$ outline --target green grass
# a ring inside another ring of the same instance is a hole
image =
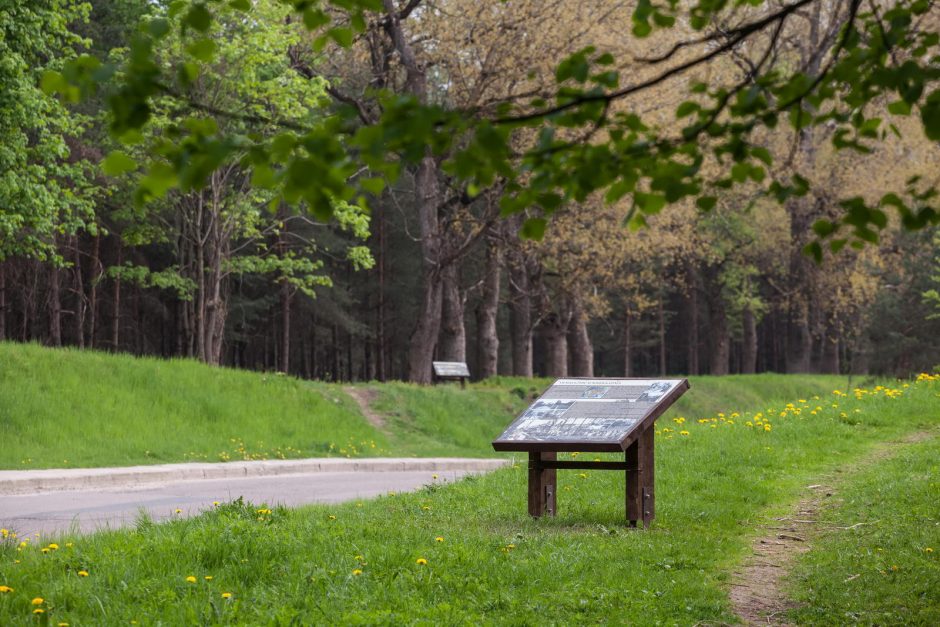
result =
[[[0,342],[0,468],[28,468],[148,464],[179,461],[318,456],[355,448],[360,455],[376,454],[388,448],[384,434],[375,431],[361,415],[356,404],[337,387],[280,376],[209,367],[191,360],[162,360],[65,349],[55,350],[36,346]]]
[[[792,577],[794,597],[802,606],[789,617],[795,624],[831,624],[835,622],[869,625],[940,625],[940,438],[935,438],[904,448],[894,457],[865,469],[840,487],[837,502],[824,510],[819,522],[830,529],[801,560]]]
[[[462,389],[454,384],[429,387],[399,383],[358,385],[375,394],[374,409],[386,417],[386,428],[378,429],[369,424],[342,385],[303,381],[290,377],[210,367],[191,360],[165,360],[0,342],[0,469],[109,466],[174,462],[338,456],[495,456],[489,443],[551,380],[500,377]],[[691,378],[692,392],[685,395],[670,414],[694,417],[798,398],[800,394],[825,394],[848,383],[845,377],[768,375]]]
[[[940,424],[937,382],[906,387],[899,398],[824,395],[799,394],[783,418],[784,404],[763,402],[750,409],[771,417],[772,429],[755,426],[753,412],[732,417],[732,405],[703,423],[661,421],[657,441],[657,517],[650,531],[630,530],[623,525],[623,478],[619,472],[560,472],[558,518],[533,520],[526,515],[526,470],[521,466],[445,486],[433,483],[418,493],[385,496],[374,501],[259,513],[251,506],[234,502],[192,519],[157,525],[142,520],[135,530],[57,539],[60,549],[43,554],[32,544],[19,550],[14,540],[0,547],[0,584],[14,589],[0,596],[0,625],[32,624],[30,599],[41,597],[48,617],[75,625],[150,624],[485,624],[570,624],[574,623],[679,624],[736,622],[727,598],[730,572],[747,554],[756,525],[789,510],[808,480],[862,458],[880,442]],[[935,490],[912,497],[922,506]],[[840,624],[845,617],[829,615],[830,623]],[[906,599],[918,603],[913,586]]]

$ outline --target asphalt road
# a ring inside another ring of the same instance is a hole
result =
[[[72,530],[87,532],[132,525],[144,510],[156,521],[182,516],[191,516],[212,507],[214,502],[230,501],[240,496],[254,504],[297,506],[312,503],[334,503],[374,497],[392,491],[410,491],[435,482],[454,481],[467,474],[481,471],[453,470],[406,470],[399,471],[365,472],[346,471],[214,479],[197,479],[151,483],[144,485],[43,492],[32,494],[0,495],[0,527],[15,531],[21,537],[36,534],[47,535]]]

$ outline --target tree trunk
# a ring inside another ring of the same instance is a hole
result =
[[[510,266],[510,281],[509,285],[510,299],[510,324],[513,376],[533,377],[532,340],[532,320],[529,275],[523,259],[514,259]]]
[[[6,310],[7,306],[6,295],[6,260],[0,260],[0,341],[6,340]]]
[[[465,304],[460,288],[459,272],[456,263],[451,263],[444,268],[441,273],[442,281],[442,303],[440,337],[437,352],[442,361],[466,362],[466,345]]]
[[[687,331],[687,337],[688,365],[687,370],[689,375],[697,375],[700,373],[699,356],[699,311],[698,288],[698,278],[697,271],[690,265],[687,271],[687,275],[689,278],[689,300],[688,304],[689,312],[689,317]]]
[[[756,372],[758,347],[757,336],[757,328],[756,319],[750,307],[745,307],[742,312],[743,340],[741,372],[744,374],[752,374]]]
[[[568,321],[553,313],[546,317],[541,326],[541,334],[545,342],[546,362],[546,377],[568,377],[568,340],[567,333]]]
[[[75,344],[80,348],[84,348],[85,344],[84,330],[85,322],[85,304],[84,281],[81,259],[81,255],[80,244],[78,236],[73,236],[73,269],[75,280],[75,297],[74,312],[73,316]]]
[[[119,351],[120,329],[120,313],[121,291],[121,281],[119,277],[115,277],[114,283],[112,311],[111,346],[113,351]],[[116,264],[118,266],[122,265],[122,246],[120,241],[118,241]]]
[[[378,297],[376,343],[376,378],[383,382],[387,380],[386,360],[387,362],[386,349],[387,345],[386,340],[387,315],[386,300],[386,249],[387,241],[384,206],[380,202],[375,210],[378,245],[376,253],[376,262],[378,277]]]
[[[496,376],[498,365],[499,342],[497,326],[497,316],[499,300],[501,273],[501,253],[498,242],[494,240],[488,240],[487,247],[481,301],[476,310],[478,350],[479,363],[477,376],[482,379]]]
[[[659,354],[659,373],[663,378],[666,374],[666,346],[665,323],[665,316],[662,290],[660,290],[658,296],[657,316],[658,322]]]
[[[279,371],[287,374],[289,373],[290,361],[290,331],[291,309],[291,286],[286,280],[282,280],[280,288],[281,322],[281,350]]]
[[[624,324],[624,377],[631,377],[633,372],[633,368],[632,364],[633,360],[632,319],[632,312],[629,306],[625,309]]]
[[[594,377],[594,349],[588,332],[586,318],[580,304],[575,304],[568,328],[568,343],[571,359],[571,376],[580,377]]]
[[[60,269],[57,262],[53,261],[50,273],[49,312],[49,341],[52,346],[58,347],[62,345],[62,335],[61,318],[62,314],[60,284]]]
[[[812,343],[812,335],[810,329],[808,305],[804,298],[799,297],[798,302],[791,309],[791,316],[789,322],[789,340],[786,355],[786,369],[788,373],[809,373],[811,369]]]
[[[823,339],[821,367],[821,372],[825,374],[840,374],[841,367],[840,358],[840,339],[837,329],[830,328]]]
[[[718,294],[710,304],[711,349],[710,370],[710,375],[725,375],[729,374],[730,352],[730,340],[724,303]]]

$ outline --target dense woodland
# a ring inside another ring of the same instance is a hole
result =
[[[79,52],[120,60],[140,22],[167,11],[163,3],[134,0],[14,2],[0,1],[0,82],[4,93],[0,110],[0,339],[153,355],[194,357],[209,363],[331,380],[430,380],[430,360],[467,361],[474,376],[642,376],[763,372],[910,373],[940,365],[940,237],[935,226],[909,232],[892,217],[875,244],[844,248],[817,263],[804,253],[818,218],[830,218],[846,193],[878,194],[915,176],[937,176],[940,154],[937,143],[904,131],[916,122],[902,114],[891,121],[902,133],[879,132],[872,151],[834,151],[831,128],[767,129],[759,140],[776,167],[815,181],[810,193],[778,202],[761,191],[757,175],[719,196],[708,212],[685,200],[654,211],[638,226],[627,203],[595,195],[557,208],[542,234],[532,232],[525,213],[500,215],[500,182],[473,194],[435,157],[424,157],[372,193],[367,206],[342,201],[328,218],[271,194],[237,161],[212,168],[204,188],[157,193],[158,182],[98,165],[116,145],[107,123],[108,89],[66,106],[41,90],[42,71]],[[483,114],[497,103],[543,92],[554,81],[557,61],[591,43],[622,58],[621,72],[645,73],[649,65],[635,59],[665,50],[673,43],[641,43],[629,36],[632,3],[598,1],[385,2],[385,10],[346,46],[315,47],[284,4],[258,0],[256,22],[222,17],[213,32],[211,61],[189,88],[198,95],[204,124],[262,136],[273,133],[270,120],[300,124],[344,106],[354,108],[360,125],[369,126],[383,110],[377,88]],[[839,31],[842,2],[826,0],[811,5],[763,47],[741,47],[616,107],[640,110],[663,126],[675,125],[675,106],[693,80],[736,81],[757,63],[819,67]],[[174,123],[186,108],[168,97],[159,102],[149,130],[127,148],[133,153],[174,139]],[[159,63],[172,64],[186,44],[170,36],[155,53]],[[933,9],[922,19],[925,30],[938,22]],[[514,139],[520,146],[537,140],[522,131]],[[888,116],[889,101],[876,101],[870,106]]]

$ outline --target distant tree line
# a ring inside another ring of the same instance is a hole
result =
[[[0,181],[0,339],[196,359],[215,364],[338,381],[405,379],[428,383],[431,360],[467,361],[474,376],[644,376],[778,372],[909,374],[940,364],[940,243],[934,226],[910,232],[892,217],[879,233],[877,246],[847,247],[819,264],[805,254],[825,223],[847,209],[838,200],[851,193],[880,193],[940,164],[935,142],[881,132],[873,150],[835,151],[833,126],[769,131],[751,148],[756,160],[780,164],[817,185],[777,202],[760,188],[764,174],[745,162],[729,170],[736,184],[703,204],[690,198],[663,209],[656,194],[634,196],[632,203],[592,194],[556,206],[547,224],[539,211],[504,211],[499,171],[488,189],[473,189],[431,151],[403,164],[397,178],[362,167],[350,172],[369,196],[336,200],[325,215],[302,193],[292,200],[266,184],[280,173],[256,163],[249,144],[218,145],[219,161],[212,158],[218,135],[277,139],[278,128],[319,124],[344,107],[356,112],[353,124],[367,128],[389,109],[381,89],[459,110],[485,111],[499,103],[547,91],[557,78],[554,62],[590,43],[617,48],[623,27],[609,2],[429,3],[401,2],[353,40],[317,45],[296,22],[288,3],[257,2],[258,21],[241,20],[235,11],[217,17],[211,36],[191,41],[170,33],[154,53],[155,64],[182,68],[180,79],[200,116],[171,93],[155,99],[149,126],[117,152],[106,112],[114,95],[104,88],[68,108],[41,91],[45,70],[86,53],[102,60],[126,58],[135,28],[160,29],[169,8],[140,0],[51,1],[38,4],[12,3],[0,17],[30,26],[2,43],[9,58],[3,85],[31,105],[0,104],[0,134],[10,149],[0,154],[5,176]],[[839,1],[793,28],[801,35],[768,39],[776,63],[819,69],[841,29]],[[763,48],[736,50],[698,73],[733,82],[765,61]],[[644,108],[670,125],[680,93],[668,83],[647,91]],[[186,168],[137,171],[135,164],[152,153],[193,160]],[[325,142],[298,168],[283,173],[302,182],[336,146]],[[511,139],[519,148],[540,140],[523,127]],[[871,115],[898,107],[878,100]]]

